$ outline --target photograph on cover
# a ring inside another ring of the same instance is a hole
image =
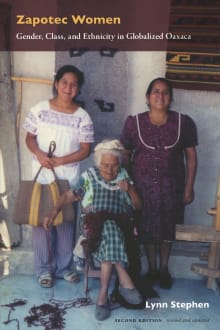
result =
[[[50,1],[43,11],[34,1],[18,0],[0,0],[0,93],[1,97],[0,122],[0,329],[26,329],[39,326],[43,329],[98,329],[102,327],[106,329],[188,329],[192,327],[199,330],[214,329],[220,320],[219,314],[220,188],[218,146],[220,142],[219,90],[220,80],[218,42],[220,1],[165,0],[162,6],[160,1],[122,1],[103,7],[103,1],[93,1],[94,6],[83,7],[86,1],[81,4],[70,4],[66,1]]]

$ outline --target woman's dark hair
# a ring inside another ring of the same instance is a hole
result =
[[[171,99],[172,101],[173,95],[173,88],[171,82],[167,79],[162,77],[158,77],[160,78],[157,78],[151,81],[151,82],[148,87],[146,92],[146,96],[149,96],[155,84],[155,83],[160,82],[162,82],[167,85]]]
[[[67,73],[71,73],[75,74],[77,78],[78,86],[79,90],[80,90],[84,82],[84,73],[81,71],[76,67],[72,65],[65,65],[58,69],[58,70],[54,78],[53,91],[55,95],[57,94],[55,86],[55,83],[60,81],[59,80],[63,77],[63,75]]]

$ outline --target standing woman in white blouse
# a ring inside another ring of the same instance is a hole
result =
[[[54,85],[55,97],[49,100],[43,101],[32,107],[25,120],[24,127],[27,130],[26,141],[27,146],[33,155],[32,166],[32,175],[34,177],[40,166],[44,166],[37,180],[41,183],[49,183],[53,181],[54,177],[51,170],[53,167],[59,179],[67,179],[72,186],[78,179],[80,172],[80,161],[88,157],[91,150],[91,145],[94,141],[93,123],[88,113],[76,102],[76,98],[79,93],[84,81],[84,75],[79,69],[71,65],[65,65],[59,69],[55,76]],[[53,227],[50,240],[53,244],[52,249],[53,259],[49,261],[47,238],[43,227],[33,227],[33,246],[35,258],[35,269],[39,282],[42,287],[49,287],[53,286],[53,278],[63,278],[68,281],[73,282],[77,279],[76,274],[72,271],[74,239],[76,225],[72,222],[64,222],[61,226]],[[55,141],[56,147],[52,157],[48,157],[48,150],[51,141]]]

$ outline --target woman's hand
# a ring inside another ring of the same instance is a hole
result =
[[[53,158],[48,157],[48,154],[40,150],[38,150],[35,154],[38,160],[42,166],[46,168],[51,169],[55,166],[55,162]]]
[[[190,204],[194,199],[194,193],[193,189],[189,189],[186,187],[184,191],[183,199],[183,203],[186,204]]]
[[[49,215],[44,218],[43,222],[43,226],[46,231],[47,231],[52,227],[54,219],[55,219],[59,211],[57,210],[59,209],[54,208],[50,213]]]
[[[61,157],[53,156],[51,159],[53,163],[54,168],[55,167],[59,166],[64,165],[64,162],[63,157]]]
[[[48,157],[48,154],[40,149],[37,142],[37,136],[32,134],[28,132],[26,136],[26,143],[30,151],[35,155],[42,166],[48,168],[48,169],[52,169],[54,166],[54,161],[52,158]]]
[[[131,200],[133,208],[138,210],[141,209],[142,205],[142,202],[138,194],[137,193],[135,188],[133,184],[130,184],[127,180],[123,180],[118,182],[118,185],[122,191],[127,192]]]
[[[130,184],[129,183],[127,180],[123,180],[121,181],[120,182],[119,180],[118,185],[122,191],[127,192],[129,191]]]
[[[44,218],[43,222],[43,226],[46,231],[48,231],[51,227],[53,224],[53,218],[50,216],[48,216]]]
[[[133,234],[136,239],[138,236],[138,231],[136,226],[134,226],[133,230]]]

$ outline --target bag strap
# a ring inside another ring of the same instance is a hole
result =
[[[49,158],[52,158],[54,152],[56,148],[56,143],[55,141],[51,141],[49,146],[48,155]],[[43,167],[44,166],[40,166],[40,167],[35,176],[33,180],[36,181]],[[56,175],[55,171],[53,167],[51,170],[53,173],[56,180],[58,179],[57,174]]]

